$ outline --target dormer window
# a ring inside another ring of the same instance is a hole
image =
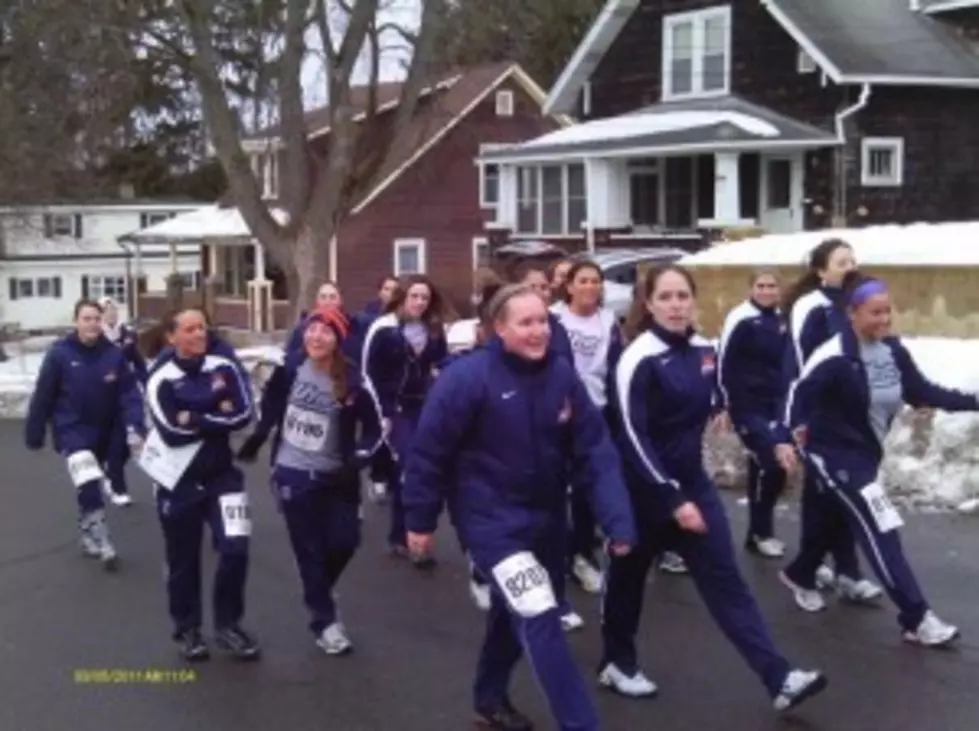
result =
[[[666,100],[727,95],[730,90],[731,56],[731,6],[720,6],[701,10],[668,15],[663,21],[662,99]]]

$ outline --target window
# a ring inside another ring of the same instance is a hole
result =
[[[33,298],[49,298],[60,299],[62,295],[61,277],[41,277],[36,279],[24,278],[8,278],[8,291],[10,300]]]
[[[45,238],[65,237],[82,238],[82,216],[78,214],[45,214],[43,218],[44,232]]]
[[[495,99],[495,108],[497,116],[502,116],[509,117],[514,115],[514,95],[512,91],[508,90],[501,90],[496,92]]]
[[[575,233],[581,230],[588,216],[584,164],[574,164],[566,167],[567,181],[567,204],[566,229],[568,233]]]
[[[677,14],[665,17],[663,23],[663,99],[721,95],[728,93],[731,61],[731,13],[729,5],[704,10]]]
[[[805,50],[800,47],[798,50],[797,61],[797,70],[799,74],[809,74],[817,72],[817,65],[815,61]]]
[[[422,274],[426,273],[425,239],[396,239],[394,243],[394,275],[398,277],[413,274]]]
[[[197,290],[201,289],[200,283],[201,277],[200,272],[181,272],[180,274],[182,285],[185,290]]]
[[[519,167],[517,171],[517,201],[518,205],[517,220],[517,231],[521,233],[539,233],[540,228],[539,221],[539,207],[540,201],[538,181],[539,168],[533,167]]]
[[[487,238],[483,237],[477,237],[473,239],[473,270],[483,267],[489,266],[490,258],[489,242]]]
[[[525,234],[556,235],[578,234],[582,228],[582,224],[587,218],[587,195],[584,165],[578,163],[569,165],[530,166],[517,168],[517,232]]]
[[[480,166],[480,206],[483,208],[493,208],[497,206],[499,202],[499,177],[500,173],[499,166],[495,164],[484,164]]]
[[[109,297],[119,303],[126,303],[126,281],[124,276],[112,276],[90,275],[82,277],[82,294],[83,298],[98,300],[104,297]]]
[[[861,185],[868,187],[876,187],[899,186],[903,185],[904,161],[904,138],[888,137],[867,137],[862,140],[861,147]]]
[[[140,213],[140,228],[147,228],[156,225],[172,218],[178,215],[174,212],[157,212],[153,213]]]

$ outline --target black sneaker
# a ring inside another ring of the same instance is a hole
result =
[[[482,729],[491,729],[495,731],[533,731],[534,725],[529,719],[515,709],[508,701],[493,709],[477,709],[474,721],[476,727]]]
[[[190,662],[199,662],[208,660],[210,656],[209,648],[203,638],[199,629],[191,629],[178,634],[174,636],[175,641],[180,645],[180,652],[184,659]]]
[[[415,568],[422,571],[430,571],[435,569],[437,565],[437,562],[434,556],[430,555],[424,555],[420,556],[412,556],[411,561],[414,567]]]
[[[239,660],[256,660],[260,654],[260,649],[255,639],[243,629],[237,626],[232,626],[218,630],[215,636],[216,645],[222,650],[229,653]]]

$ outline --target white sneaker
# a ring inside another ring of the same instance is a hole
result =
[[[674,574],[687,574],[689,570],[683,558],[678,554],[671,551],[663,552],[659,565],[659,569],[664,572]]]
[[[764,538],[759,538],[751,537],[749,540],[749,550],[750,550],[765,558],[782,558],[785,554],[786,548],[784,542],[774,537]]]
[[[345,654],[351,651],[353,646],[349,638],[343,625],[338,622],[334,622],[323,630],[320,635],[316,640],[316,644],[328,655],[340,655]]]
[[[826,590],[833,589],[836,584],[836,573],[828,566],[824,564],[817,569],[815,576],[816,587],[821,590]]]
[[[796,604],[803,610],[807,612],[813,613],[821,611],[826,608],[826,603],[819,591],[814,589],[807,589],[798,585],[791,580],[784,571],[779,571],[779,580],[792,592]]]
[[[380,482],[372,482],[370,488],[370,497],[372,501],[377,504],[382,504],[387,501],[388,493],[388,487],[386,483]]]
[[[600,686],[606,688],[626,697],[635,698],[648,698],[657,694],[658,686],[638,670],[631,676],[627,675],[614,664],[610,663],[604,667],[598,676],[598,682]]]
[[[123,507],[129,506],[133,503],[131,496],[128,494],[120,494],[113,492],[110,498],[111,502],[116,506]]]
[[[930,609],[925,615],[915,631],[904,631],[903,636],[905,641],[927,647],[940,647],[948,644],[959,637],[960,633],[958,628],[941,620]]]
[[[839,597],[844,600],[852,603],[861,604],[871,604],[881,597],[883,593],[882,589],[872,582],[866,579],[855,580],[849,577],[841,575],[837,577],[836,586],[836,591]]]
[[[568,610],[567,612],[561,615],[560,620],[562,628],[565,632],[570,632],[575,631],[583,627],[585,623],[583,619],[579,614],[572,610]]]
[[[827,687],[828,680],[820,671],[809,671],[796,669],[789,672],[778,695],[773,699],[773,706],[776,711],[786,711],[799,705],[806,700],[821,692]]]
[[[115,494],[111,486],[111,481],[107,478],[103,478],[101,481],[101,489],[105,498],[109,499],[111,500]]]
[[[491,602],[490,588],[487,584],[481,583],[470,578],[469,583],[469,592],[472,600],[479,609],[484,612],[489,610]]]
[[[104,511],[98,510],[80,517],[80,526],[83,550],[89,556],[98,557],[107,571],[112,571],[117,568],[118,560],[118,555],[109,537],[108,527],[106,523]]]
[[[581,586],[587,593],[594,594],[598,594],[602,592],[603,582],[603,577],[602,573],[583,557],[576,555],[573,560],[572,568],[572,572],[576,579],[580,582]]]

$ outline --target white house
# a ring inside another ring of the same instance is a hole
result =
[[[19,208],[0,208],[0,272],[7,286],[0,286],[0,319],[5,327],[25,331],[61,328],[71,324],[74,304],[80,298],[112,297],[121,303],[126,318],[133,293],[128,291],[129,277],[134,276],[132,264],[133,252],[118,241],[119,237],[201,207],[199,202],[132,199],[79,202]],[[149,244],[141,250],[142,289],[164,289],[166,276],[175,269],[186,276],[188,287],[199,287],[200,246],[191,244],[181,245],[176,251],[176,262],[169,246]]]

